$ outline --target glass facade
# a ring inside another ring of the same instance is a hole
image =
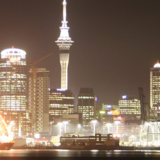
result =
[[[90,122],[96,118],[96,105],[95,96],[92,88],[81,88],[79,93],[78,100],[78,113],[82,113],[83,123],[83,127],[89,127],[91,126]]]
[[[150,106],[152,110],[157,117],[160,117],[160,66],[158,64],[160,63],[158,63],[154,65],[154,68],[151,68],[150,71]]]
[[[49,97],[49,108],[50,122],[54,122],[52,123],[55,124],[59,121],[57,120],[56,119],[60,117],[64,114],[74,113],[74,97],[73,93],[69,90],[65,90],[61,91],[55,89],[51,89]]]
[[[125,117],[125,121],[127,124],[127,121],[133,122],[135,121],[136,123],[136,120],[140,121],[141,111],[141,109],[140,100],[132,98],[124,98],[126,99],[119,100],[118,104],[119,106],[120,115],[124,116]]]
[[[6,121],[14,121],[15,123],[14,127],[15,133],[15,135],[21,134],[21,130],[23,135],[23,130],[25,131],[24,127],[22,124],[24,119],[26,119],[27,98],[27,76],[26,71],[27,67],[26,60],[26,52],[20,49],[14,48],[9,48],[11,49],[6,49],[1,52],[0,65],[0,111],[6,119]]]

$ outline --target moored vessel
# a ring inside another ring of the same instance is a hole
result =
[[[1,143],[0,141],[0,150],[10,150],[14,144],[14,142],[7,142]]]

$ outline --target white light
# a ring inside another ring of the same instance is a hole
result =
[[[115,121],[115,124],[120,124],[120,121]]]
[[[19,56],[20,58],[25,59],[26,57],[26,52],[23,50],[16,48],[8,48],[10,49],[6,49],[1,52],[1,58],[3,59],[12,57],[16,56],[15,57]]]
[[[40,134],[37,133],[37,135],[36,133],[34,137],[37,139],[41,138],[40,137]]]
[[[11,126],[14,125],[14,121],[11,121],[10,124]]]
[[[57,91],[66,91],[66,89],[57,89]]]
[[[59,127],[60,126],[64,125],[62,123],[58,123]]]
[[[79,123],[78,125],[79,129],[81,126]]]
[[[94,124],[98,123],[97,122],[97,120],[92,120],[91,122]]]
[[[158,61],[154,66],[154,68],[160,68],[160,63]]]
[[[107,105],[107,108],[112,108],[112,106],[111,105]]]
[[[123,95],[122,98],[123,99],[127,99],[127,95]]]
[[[113,114],[110,110],[108,113],[107,111],[108,115],[112,115]]]
[[[67,121],[63,121],[63,124],[68,124],[68,122]]]

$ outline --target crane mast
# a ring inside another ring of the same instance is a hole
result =
[[[146,103],[145,102],[145,97],[143,93],[143,88],[139,87],[138,89],[139,91],[139,96],[141,107],[141,122],[142,126],[145,122],[149,121],[150,117],[149,105]]]

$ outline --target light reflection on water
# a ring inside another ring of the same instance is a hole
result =
[[[132,151],[126,150],[89,150],[71,150],[53,149],[39,149],[41,150],[35,149],[36,150],[32,149],[18,150],[12,150],[14,149],[8,151],[6,150],[1,150],[0,153],[0,157],[160,157],[160,151],[156,150],[136,150]]]

